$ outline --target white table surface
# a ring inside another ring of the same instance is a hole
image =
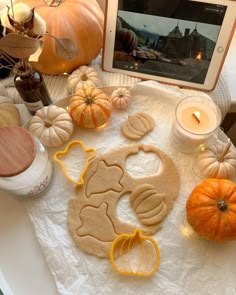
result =
[[[22,204],[14,199],[9,195],[2,191],[0,191],[0,234],[1,238],[0,247],[0,287],[5,295],[11,294],[18,295],[40,295],[44,294],[51,295],[58,294],[48,266],[42,253],[30,221],[25,209],[23,208]]]
[[[21,202],[17,201],[9,195],[0,190],[0,235],[1,239],[0,246],[0,287],[5,295],[11,294],[18,295],[43,295],[41,294],[50,295],[58,294],[50,271],[36,237],[28,216]],[[232,96],[232,106],[231,111],[236,109],[236,62],[235,58],[236,44],[236,34],[235,32],[223,69],[227,73],[229,84],[230,92]]]

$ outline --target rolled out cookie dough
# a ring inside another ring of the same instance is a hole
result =
[[[84,179],[84,185],[76,190],[76,196],[69,201],[68,216],[68,220],[69,230],[76,244],[83,251],[101,257],[108,258],[111,245],[113,240],[119,235],[123,233],[132,233],[136,227],[134,225],[122,222],[118,218],[116,214],[116,207],[119,200],[123,195],[130,193],[130,203],[140,221],[143,225],[142,231],[146,235],[150,235],[155,233],[161,226],[162,221],[170,211],[178,194],[179,188],[179,178],[177,170],[171,158],[157,148],[151,145],[138,144],[134,144],[111,151],[101,156],[92,161]],[[130,155],[137,154],[139,151],[155,153],[162,161],[162,170],[156,174],[148,177],[138,178],[131,177],[126,170],[125,165],[126,158]]]

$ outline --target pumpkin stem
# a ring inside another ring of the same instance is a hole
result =
[[[82,74],[80,77],[80,78],[82,81],[86,81],[88,78],[86,74]]]
[[[219,209],[220,210],[224,212],[225,211],[228,209],[228,204],[223,200],[218,200],[217,205]]]
[[[48,6],[56,7],[60,5],[61,0],[44,0]]]
[[[93,97],[89,96],[88,96],[84,98],[85,103],[88,105],[90,105],[94,103],[94,101]]]
[[[52,127],[53,124],[51,123],[53,122],[47,119],[44,119],[44,125],[47,129],[48,128]]]
[[[218,157],[218,161],[221,162],[225,161],[224,160],[225,155],[227,154],[231,146],[231,141],[228,137],[228,140],[222,152]]]

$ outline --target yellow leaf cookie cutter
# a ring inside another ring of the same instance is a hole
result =
[[[65,177],[70,181],[78,186],[82,186],[84,182],[84,176],[88,168],[89,163],[96,155],[96,150],[92,148],[87,148],[85,144],[83,142],[79,141],[72,141],[66,146],[65,150],[61,151],[57,151],[54,155],[54,160],[58,162],[61,166]],[[58,158],[61,156],[66,156],[69,152],[71,148],[71,147],[75,146],[78,145],[82,147],[86,154],[92,153],[86,160],[82,172],[81,172],[79,180],[77,181],[71,177],[69,175],[66,168],[65,164]]]
[[[137,229],[131,234],[122,234],[115,238],[112,244],[110,251],[110,260],[113,267],[118,273],[126,275],[130,275],[142,277],[148,277],[152,275],[158,268],[160,263],[160,251],[158,246],[155,240],[148,236],[144,236],[141,229]],[[140,255],[139,257],[135,256],[132,256],[128,253],[134,248],[138,246],[142,248],[138,251]],[[119,259],[119,265],[117,262]]]

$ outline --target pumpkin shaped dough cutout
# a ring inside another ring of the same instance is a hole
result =
[[[123,135],[129,139],[135,140],[139,140],[153,129],[155,125],[155,123],[152,117],[146,113],[142,112],[138,113],[136,113],[132,115],[129,115],[126,121],[122,123],[121,127],[121,131]]]

